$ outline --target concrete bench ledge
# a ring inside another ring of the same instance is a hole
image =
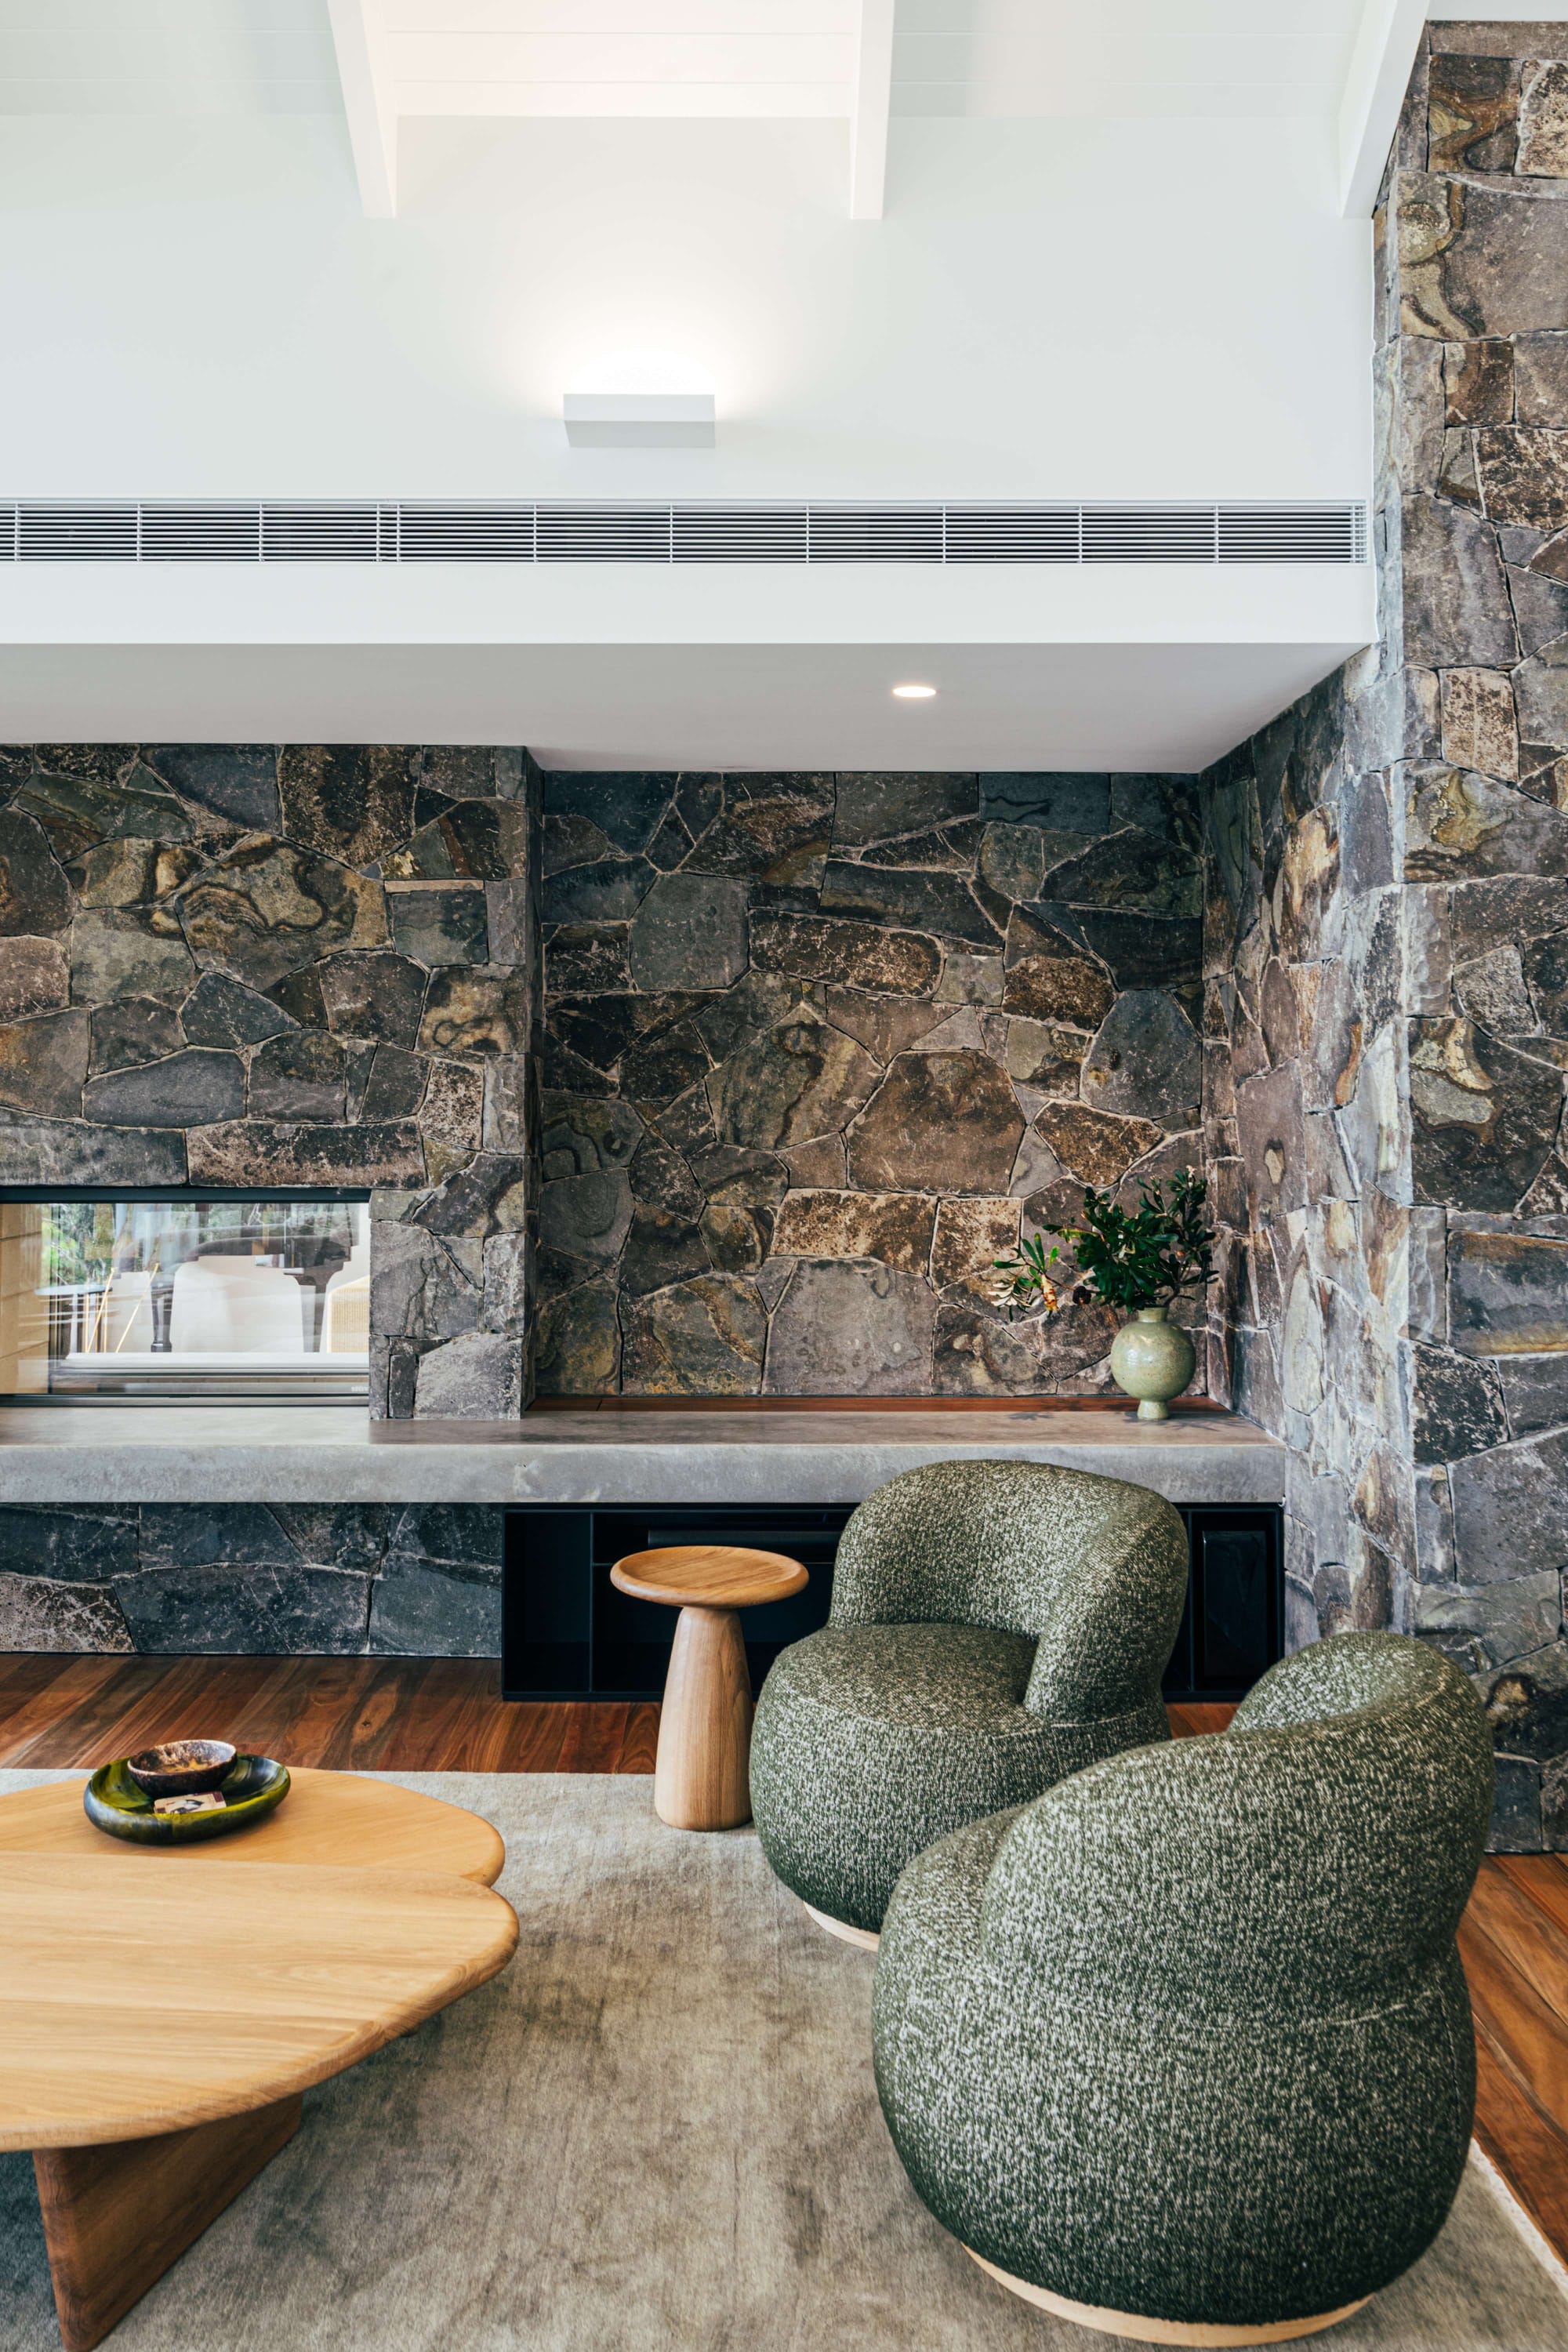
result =
[[[733,1412],[552,1411],[512,1422],[371,1422],[361,1409],[340,1406],[40,1406],[0,1410],[0,1505],[195,1503],[855,1502],[900,1471],[947,1458],[1006,1458],[1054,1463],[1131,1479],[1179,1502],[1276,1504],[1284,1498],[1286,1448],[1243,1418],[1205,1411],[1148,1425],[1117,1411],[946,1412],[939,1402],[928,1410]]]

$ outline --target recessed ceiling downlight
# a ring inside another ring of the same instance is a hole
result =
[[[891,689],[894,698],[913,701],[921,701],[936,698],[937,690],[933,686],[922,683],[909,682],[897,685]]]

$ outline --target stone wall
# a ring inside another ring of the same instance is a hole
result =
[[[1507,1843],[1568,1847],[1568,1645],[1562,1622],[1568,1531],[1568,1171],[1562,1120],[1568,1006],[1568,26],[1456,24],[1433,25],[1425,79],[1418,75],[1392,192],[1401,331],[1406,659],[1424,672],[1429,723],[1409,774],[1405,874],[1418,905],[1424,963],[1410,1037],[1412,1140],[1411,1382],[1417,1513],[1415,1621],[1485,1681],[1499,1738],[1501,1827]]]
[[[382,1654],[423,1656],[494,1656],[500,1652],[502,1511],[487,1506],[177,1505],[0,1509],[0,1651],[132,1652],[157,1654]]]
[[[1213,1384],[1292,1444],[1287,1528],[1293,1641],[1348,1624],[1394,1624],[1433,1639],[1463,1663],[1488,1698],[1499,1748],[1498,1845],[1568,1848],[1568,1162],[1562,1129],[1568,1000],[1568,26],[1432,25],[1380,206],[1377,378],[1384,642],[1214,771],[1206,782],[1205,1118],[1225,1229],[1211,1340]]]
[[[1384,1626],[1398,1619],[1413,1562],[1413,1499],[1405,1365],[1409,1221],[1404,892],[1396,875],[1398,764],[1369,769],[1384,704],[1382,676],[1370,662],[1342,672],[1218,765],[1204,781],[1207,843],[1204,1114],[1217,1238],[1210,1314],[1210,1389],[1290,1444],[1286,1514],[1287,1640],[1293,1648],[1342,1626]]]
[[[0,749],[0,1183],[375,1187],[371,1391],[374,1413],[515,1413],[526,1391],[531,1271],[530,1049],[537,1013],[535,909],[537,772],[522,752],[420,747],[82,746]]]
[[[989,1300],[990,1261],[1041,1221],[1076,1213],[1083,1187],[1198,1160],[1200,928],[1199,807],[1192,779],[1151,776],[914,774],[667,775],[575,773],[544,780],[545,996],[538,1388],[557,1393],[782,1394],[1079,1391],[1104,1388],[1114,1319],[1099,1307],[1069,1307],[1049,1324],[1010,1327]]]

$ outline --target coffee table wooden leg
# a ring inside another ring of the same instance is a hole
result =
[[[735,1611],[689,1606],[679,1613],[664,1696],[656,1760],[655,1807],[661,1820],[680,1829],[713,1830],[735,1827],[750,1819],[749,1756],[752,1715],[751,1687],[739,1615]]]
[[[88,2147],[36,2150],[34,2163],[64,2352],[89,2352],[297,2132],[303,2103],[298,2095],[258,2110],[160,2137]]]

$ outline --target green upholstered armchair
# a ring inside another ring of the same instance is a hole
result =
[[[856,1509],[839,1542],[829,1625],[779,1655],[758,1699],[751,1758],[752,1808],[771,1865],[825,1924],[872,1941],[900,1872],[927,1845],[964,1824],[1033,1797],[1087,1763],[1169,1735],[1159,1686],[1180,1623],[1187,1580],[1187,1544],[1181,1515],[1150,1490],[1100,1475],[1027,1463],[984,1461],[940,1464],[896,1476]]]
[[[1224,1734],[1143,1750],[1093,1766],[1023,1809],[978,1823],[931,1847],[903,1874],[887,1914],[874,1982],[874,2044],[879,2095],[898,2151],[922,2201],[1005,2284],[1084,2323],[1134,2336],[1179,2324],[1211,2344],[1217,2327],[1267,2331],[1290,2321],[1327,2323],[1394,2279],[1424,2252],[1446,2220],[1465,2161],[1476,2084],[1471,2011],[1454,1937],[1484,1848],[1493,1778],[1489,1727],[1466,1677],[1435,1650],[1398,1635],[1344,1634],[1294,1654],[1260,1679]]]

